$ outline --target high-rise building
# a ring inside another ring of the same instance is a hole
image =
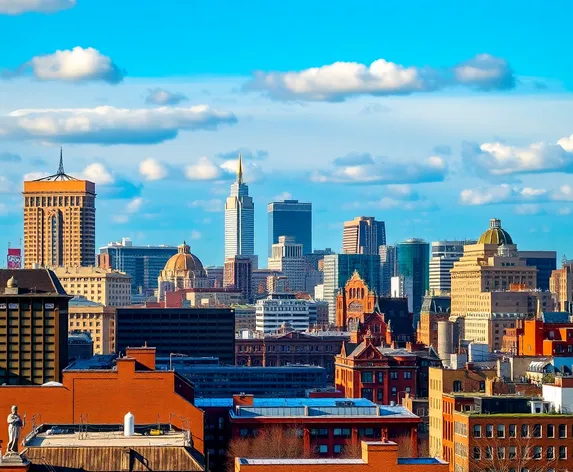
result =
[[[556,303],[556,310],[571,313],[573,312],[573,263],[569,261],[565,261],[562,268],[553,271],[550,280],[550,292],[554,295]]]
[[[273,244],[279,243],[279,236],[293,237],[296,243],[302,244],[302,255],[312,253],[312,204],[300,202],[297,200],[285,200],[281,202],[273,202],[268,204],[268,256],[272,257]]]
[[[95,266],[95,183],[85,180],[79,180],[66,174],[64,170],[62,154],[60,151],[60,164],[56,174],[40,179],[24,182],[24,267]]]
[[[224,266],[205,266],[204,268],[206,273],[209,280],[209,286],[213,288],[223,288],[224,270]]]
[[[267,298],[256,301],[256,330],[265,334],[269,334],[278,331],[286,322],[293,330],[304,331],[308,330],[310,323],[310,307],[314,302],[301,299],[297,299],[295,294],[291,293],[278,293],[269,295]]]
[[[380,294],[383,296],[390,296],[391,288],[391,279],[395,276],[397,271],[396,264],[396,246],[386,245],[379,246],[380,264],[381,264],[380,271],[381,271],[380,278]]]
[[[303,245],[295,243],[294,237],[286,236],[280,236],[278,243],[273,244],[271,257],[268,260],[268,269],[281,272],[287,278],[288,282],[289,291],[294,292],[304,291],[306,289],[305,276],[306,261],[303,257]]]
[[[252,286],[252,281],[253,261],[251,257],[247,256],[233,256],[235,257],[225,259],[224,274],[224,288],[233,288],[242,292],[244,298],[248,303],[253,299]]]
[[[239,154],[237,177],[235,182],[231,186],[230,196],[226,199],[225,212],[225,259],[232,258],[236,256],[245,256],[252,257],[255,255],[254,250],[254,206],[253,199],[248,194],[248,186],[244,183],[243,178],[242,156]]]
[[[68,355],[68,305],[69,297],[53,272],[45,269],[23,269],[18,270],[0,270],[0,384],[17,385],[43,384],[52,381],[60,381],[62,369],[67,365]]]
[[[396,252],[397,260],[397,276],[410,277],[412,281],[412,306],[414,317],[414,326],[416,326],[419,316],[423,300],[429,288],[429,244],[421,239],[413,238],[398,244]]]
[[[455,262],[459,260],[463,255],[463,249],[464,245],[475,244],[476,241],[459,241],[454,240],[450,241],[435,241],[431,243],[431,256],[429,268],[429,289],[431,293],[439,294],[442,293],[449,293],[451,289],[451,276],[450,271],[453,267]]]
[[[123,238],[121,242],[110,242],[107,246],[99,248],[98,262],[98,266],[107,269],[112,269],[123,272],[131,276],[131,289],[133,294],[139,294],[151,296],[158,287],[158,278],[166,263],[173,255],[177,254],[177,247],[173,246],[160,245],[156,246],[134,246],[130,238]]]
[[[555,251],[519,251],[519,257],[525,260],[526,265],[528,266],[537,268],[537,288],[544,291],[549,291],[549,280],[553,270],[556,270],[556,263],[557,255]]]
[[[385,223],[382,221],[378,221],[373,217],[360,216],[351,221],[344,222],[342,252],[346,254],[360,254],[379,255],[379,246],[386,245],[386,240]]]
[[[378,292],[380,285],[380,255],[354,254],[334,254],[324,256],[324,290],[323,294],[324,298],[329,304],[329,320],[333,325],[336,321],[336,300],[338,291],[344,287],[356,270],[369,288]]]
[[[131,278],[127,275],[121,272],[94,267],[58,267],[53,269],[65,290],[68,294],[76,296],[83,296],[89,300],[108,306],[129,306],[131,303]]]

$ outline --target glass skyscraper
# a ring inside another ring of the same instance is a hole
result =
[[[324,299],[329,303],[329,323],[335,323],[336,319],[336,297],[339,289],[343,288],[356,270],[370,289],[379,292],[380,288],[380,255],[352,254],[334,254],[324,256]]]
[[[412,282],[412,303],[414,318],[414,326],[416,326],[422,306],[423,299],[429,289],[429,244],[421,239],[409,239],[404,242],[397,244],[396,256],[397,258],[397,275],[411,278]]]
[[[239,154],[238,168],[236,181],[231,186],[230,196],[226,199],[225,212],[225,259],[232,258],[236,256],[254,256],[254,206],[253,199],[248,194],[248,187],[243,180],[242,158]]]
[[[312,204],[299,202],[298,200],[285,200],[281,202],[273,202],[268,204],[268,250],[269,258],[272,254],[272,245],[277,243],[280,236],[294,237],[295,243],[302,244],[303,254],[308,254],[312,253]]]

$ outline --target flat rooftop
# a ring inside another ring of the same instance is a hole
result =
[[[169,432],[156,436],[137,434],[133,436],[124,436],[123,431],[110,431],[88,432],[83,433],[75,432],[69,432],[64,428],[53,428],[63,432],[61,433],[51,434],[52,429],[34,435],[25,439],[25,447],[135,447],[152,446],[156,447],[165,446],[173,446],[184,447],[188,444],[184,433],[180,431]]]

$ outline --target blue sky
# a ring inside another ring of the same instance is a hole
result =
[[[207,264],[223,263],[223,203],[233,177],[234,156],[240,148],[246,158],[247,178],[256,207],[256,248],[260,256],[266,254],[267,229],[266,204],[274,199],[291,196],[314,204],[314,247],[340,249],[342,221],[364,213],[386,221],[390,242],[414,236],[429,240],[476,237],[487,227],[489,218],[498,217],[522,249],[553,249],[571,256],[573,196],[573,66],[567,21],[573,13],[572,2],[427,2],[423,1],[289,2],[287,8],[265,1],[233,2],[212,1],[0,0],[0,28],[11,47],[0,48],[0,247],[17,244],[22,232],[21,184],[25,174],[39,175],[56,170],[60,144],[64,147],[66,171],[97,183],[97,246],[127,236],[142,244],[191,242],[192,250]]]

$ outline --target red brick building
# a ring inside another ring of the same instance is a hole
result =
[[[350,398],[365,398],[381,404],[399,403],[407,394],[423,397],[428,397],[428,370],[430,366],[440,366],[441,362],[433,350],[423,350],[415,351],[410,344],[410,349],[394,349],[375,346],[371,338],[367,336],[365,340],[358,345],[349,343],[344,344],[341,354],[336,356],[335,377],[335,386]]]

